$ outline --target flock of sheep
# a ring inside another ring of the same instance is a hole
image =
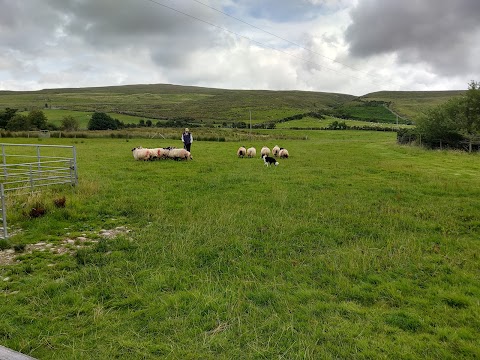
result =
[[[164,159],[183,160],[192,160],[193,158],[190,152],[184,149],[178,149],[173,147],[159,148],[148,149],[140,146],[132,149],[133,156],[135,160],[139,160],[148,161]]]
[[[135,160],[139,160],[148,161],[164,159],[183,160],[193,160],[191,153],[185,149],[178,149],[173,147],[157,148],[144,148],[140,146],[132,149],[132,153]],[[289,154],[288,150],[275,145],[271,151],[269,147],[263,146],[260,151],[260,155],[265,161],[272,153],[275,158],[288,158]],[[256,157],[257,152],[255,147],[251,147],[247,149],[242,145],[237,151],[237,157],[247,157],[251,158]]]
[[[260,156],[263,158],[265,156],[269,156],[272,154],[276,157],[283,158],[287,158],[289,157],[289,153],[287,149],[279,147],[278,145],[275,145],[272,150],[272,151],[266,146],[262,147],[260,152]],[[256,156],[256,150],[253,146],[247,149],[243,146],[241,146],[237,151],[237,156],[242,158],[246,156],[247,157],[252,158]]]

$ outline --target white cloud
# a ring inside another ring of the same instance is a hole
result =
[[[261,2],[250,0],[101,0],[55,0],[14,2],[7,0],[0,0],[0,88],[10,90],[31,90],[56,87],[75,87],[165,82],[184,85],[246,89],[284,89],[340,92],[358,95],[381,90],[420,90],[465,89],[469,81],[478,76],[478,61],[480,50],[479,2],[475,0],[426,0],[419,3],[371,0],[268,0]],[[438,16],[446,17],[442,23]]]

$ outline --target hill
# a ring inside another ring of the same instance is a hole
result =
[[[51,109],[86,112],[98,111],[160,120],[187,118],[200,124],[219,124],[250,121],[250,113],[253,124],[272,121],[312,112],[321,113],[342,118],[368,121],[394,123],[397,119],[396,114],[400,115],[403,123],[411,123],[428,108],[443,102],[454,96],[460,96],[464,91],[406,92],[377,92],[358,97],[346,94],[305,91],[232,90],[167,84],[148,84],[146,85],[135,85],[81,88],[47,89],[36,91],[0,91],[0,109],[8,107],[26,111],[34,109]]]
[[[160,119],[169,119],[179,117],[187,117],[196,119],[202,122],[210,121],[219,122],[247,121],[252,111],[252,120],[262,122],[306,112],[325,110],[354,98],[352,95],[329,93],[298,91],[266,91],[230,90],[162,84],[163,85],[137,85],[91,88],[67,89],[50,89],[31,92],[0,92],[0,108],[10,107],[28,110],[35,108],[51,108],[81,111],[97,111],[133,115],[147,118]]]
[[[466,92],[462,90],[451,91],[383,91],[371,93],[360,97],[361,100],[369,102],[376,101],[383,102],[387,104],[390,110],[402,117],[407,118],[413,121],[430,108],[445,102],[449,99],[454,97],[461,96]]]

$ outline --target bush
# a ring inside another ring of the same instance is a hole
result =
[[[115,130],[119,127],[116,121],[106,113],[95,112],[92,116],[89,122],[88,126],[88,130]]]
[[[79,128],[79,123],[77,119],[70,115],[63,117],[61,121],[61,128],[66,131],[77,131]]]
[[[13,131],[26,131],[30,130],[31,125],[29,120],[27,116],[20,114],[16,114],[7,122],[6,126],[6,130]]]
[[[417,124],[417,135],[422,138],[422,143],[433,148],[446,146],[453,148],[463,148],[463,143],[475,138],[480,130],[480,84],[472,81],[465,96],[451,99],[445,103],[428,111],[426,115],[418,119]]]
[[[397,131],[397,142],[400,144],[408,144],[416,141],[417,139],[417,133],[416,129],[400,129],[398,130]]]

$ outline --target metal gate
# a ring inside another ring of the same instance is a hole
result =
[[[0,237],[6,239],[8,236],[7,228],[6,199],[7,194],[19,194],[23,192],[31,192],[38,191],[41,187],[62,184],[69,184],[73,186],[77,185],[78,181],[76,154],[75,146],[45,145],[15,144],[11,144],[1,143],[1,149],[2,161],[0,171],[0,185],[2,228],[0,233]]]

